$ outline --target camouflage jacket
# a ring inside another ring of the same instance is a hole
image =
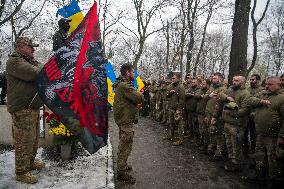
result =
[[[186,106],[186,110],[190,112],[196,112],[197,102],[198,102],[198,98],[196,98],[196,94],[197,96],[200,92],[200,90],[197,86],[196,88],[189,88],[189,89],[185,91],[186,103],[185,102]]]
[[[250,87],[246,89],[250,92],[250,93],[252,96],[256,96],[255,95],[263,90],[263,87],[259,86],[255,88]]]
[[[259,93],[258,93],[256,97],[251,97],[249,100],[249,104],[255,107],[256,107],[255,111],[255,115],[254,122],[255,120],[256,133],[259,134],[266,136],[275,137],[280,136],[284,138],[284,94],[280,91],[279,91],[275,93],[269,93],[269,92],[265,90]],[[272,104],[269,106],[264,106],[260,104],[260,99],[269,100]]]
[[[200,93],[196,95],[196,97],[198,100],[196,109],[196,113],[203,115],[205,114],[205,110],[208,99],[208,98],[205,97],[205,95],[207,91],[208,90],[202,89],[200,89],[199,92]]]
[[[12,113],[21,110],[29,108],[36,109],[43,105],[43,104],[37,92],[35,83],[37,76],[41,69],[42,65],[33,59],[24,56],[16,52],[10,55],[8,60],[6,64],[7,82],[7,106],[8,112]]]
[[[249,108],[248,101],[250,97],[250,95],[249,91],[244,88],[234,90],[231,88],[224,93],[221,93],[219,96],[222,102],[221,105],[223,109],[222,116],[222,120],[225,122],[235,125],[243,126],[244,127],[248,119],[249,113]],[[228,103],[227,98],[228,97],[233,97],[235,102],[236,106],[235,108],[232,108],[225,103]]]
[[[114,118],[117,125],[122,125],[131,123],[135,123],[137,121],[136,117],[137,111],[137,105],[143,102],[143,97],[142,93],[136,91],[136,90],[131,82],[123,78],[118,78],[116,83],[114,84],[115,92],[114,102],[113,106],[114,112]]]
[[[178,83],[169,85],[167,93],[168,101],[169,108],[173,110],[177,110],[178,109],[183,110],[185,105],[185,91],[184,87],[181,82]],[[172,90],[176,91],[173,93],[169,92]]]
[[[213,92],[220,94],[221,92],[225,93],[227,89],[224,87],[220,85],[216,86],[213,86],[209,89],[204,97],[204,98],[208,98],[208,99],[205,110],[205,114],[208,116],[213,116],[217,118],[221,116],[222,108],[221,109],[219,105],[218,107],[218,99],[217,97],[209,97],[209,95]],[[219,109],[217,109],[215,108],[219,107]]]

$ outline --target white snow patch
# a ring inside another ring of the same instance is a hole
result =
[[[0,155],[0,188],[15,189],[74,189],[113,189],[115,185],[114,184],[114,177],[112,155],[112,147],[108,139],[108,145],[102,148],[94,154],[89,156],[80,157],[73,161],[67,164],[67,166],[61,167],[57,166],[57,162],[42,160],[41,155],[43,149],[39,147],[37,158],[46,163],[46,168],[40,172],[36,171],[32,171],[34,175],[38,176],[39,182],[34,185],[24,184],[15,180],[15,175],[14,170],[15,166],[14,155],[14,151],[7,151]]]

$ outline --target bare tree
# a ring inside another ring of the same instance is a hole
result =
[[[230,84],[234,75],[240,74],[245,75],[247,70],[247,47],[248,31],[249,21],[250,5],[251,1],[249,0],[236,0],[235,3],[235,8],[234,19],[232,29],[232,40],[230,58],[229,73],[228,80]]]
[[[214,6],[217,4],[218,0],[208,0],[208,4],[209,4],[207,13],[208,12],[204,27],[203,26],[203,30],[201,42],[197,55],[196,60],[194,64],[193,74],[195,77],[197,70],[197,66],[198,66],[201,54],[202,53],[205,40],[206,35],[207,27],[212,15]]]
[[[136,13],[137,25],[138,35],[135,34],[138,40],[139,46],[138,52],[135,53],[134,61],[133,64],[135,69],[137,69],[137,65],[141,56],[143,52],[144,45],[147,38],[151,35],[157,32],[162,30],[162,28],[160,28],[153,30],[149,32],[148,27],[151,21],[157,12],[167,4],[167,1],[163,0],[159,0],[154,3],[149,9],[145,8],[144,0],[132,0],[133,3],[135,8]]]
[[[30,11],[28,14],[29,14],[29,16],[25,16],[25,13],[18,15],[12,16],[10,22],[11,22],[12,30],[13,35],[15,40],[19,37],[32,26],[33,23],[38,17],[41,13],[47,1],[48,0],[44,0],[39,10]],[[24,19],[27,23],[22,27],[21,27],[23,24],[24,23],[23,21]],[[15,22],[17,22],[19,23],[17,27]]]
[[[265,41],[269,50],[266,55],[269,56],[273,63],[274,63],[274,67],[275,75],[277,76],[282,72],[280,72],[284,62],[284,6],[283,2],[279,2],[274,6],[272,8],[266,21],[265,29],[267,34],[267,38]],[[268,72],[271,65],[269,65],[271,61],[268,61]]]
[[[13,1],[10,2],[13,4],[9,4],[9,9],[10,9],[14,6],[15,6],[14,9],[13,8],[11,13],[9,10],[5,16],[5,18],[2,18],[5,8],[5,7],[7,4],[6,0],[1,0],[0,3],[1,1],[0,8],[0,26],[1,26],[7,22],[19,12],[22,6],[25,1],[26,0],[21,0],[17,5],[17,2]]]
[[[257,36],[257,32],[259,24],[262,22],[264,18],[268,8],[270,1],[271,0],[267,0],[265,8],[262,14],[262,15],[258,21],[255,20],[255,11],[257,3],[257,0],[254,0],[253,8],[252,9],[251,14],[251,18],[253,26],[253,56],[251,64],[247,70],[246,76],[248,76],[250,72],[251,72],[254,67],[256,63],[258,50]]]

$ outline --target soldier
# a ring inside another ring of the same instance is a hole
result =
[[[135,178],[130,175],[127,171],[132,170],[131,166],[127,165],[127,160],[131,152],[134,134],[133,124],[139,122],[136,118],[137,110],[138,112],[137,105],[143,102],[143,97],[142,93],[136,91],[132,83],[134,79],[134,70],[132,65],[128,64],[123,64],[120,70],[121,76],[114,85],[115,91],[114,106],[113,104],[114,112],[114,117],[115,121],[119,128],[119,142],[117,158],[117,179],[123,181],[127,182],[132,184],[136,182]]]
[[[223,125],[221,117],[222,107],[218,106],[220,108],[216,108],[219,102],[218,101],[218,95],[222,92],[224,93],[227,89],[223,87],[222,80],[223,82],[223,77],[221,73],[217,72],[213,74],[212,81],[212,87],[207,91],[206,98],[209,98],[206,105],[205,114],[205,121],[208,125],[209,141],[207,152],[210,155],[214,155],[210,157],[210,160],[215,161],[221,160],[223,158],[225,141],[223,133]]]
[[[154,119],[155,119],[156,111],[156,98],[155,100],[156,94],[155,96],[156,90],[156,81],[154,80],[152,80],[150,87],[149,85],[150,99],[150,116]]]
[[[208,126],[205,122],[205,110],[208,99],[205,96],[209,88],[211,83],[209,79],[205,80],[203,80],[201,84],[201,88],[200,92],[196,96],[198,99],[196,110],[197,115],[198,119],[199,130],[200,138],[200,142],[199,140],[200,145],[199,149],[202,150],[206,150],[208,145],[208,137],[209,139],[208,130]]]
[[[34,160],[37,153],[39,134],[39,109],[43,104],[37,93],[35,82],[38,74],[41,69],[41,64],[34,59],[34,47],[38,47],[38,44],[34,44],[31,39],[24,37],[19,37],[15,43],[15,51],[10,55],[6,64],[7,80],[7,111],[12,115],[13,129],[13,134],[15,142],[15,166],[16,180],[26,183],[33,184],[39,180],[30,171],[36,169],[40,170],[44,168],[45,164]]]
[[[191,132],[189,131],[191,131],[189,127],[190,123],[189,124],[188,111],[186,106],[184,112],[184,117],[186,124],[185,133],[191,137],[193,137]],[[189,91],[191,87],[191,84],[193,77],[191,74],[187,74],[185,77],[185,81],[183,83],[185,90]]]
[[[5,100],[7,93],[7,84],[6,73],[5,71],[1,74],[0,78],[1,76],[1,85],[2,91],[1,89],[1,94],[0,99],[1,97],[0,101],[0,105],[6,105],[6,101]]]
[[[174,140],[174,134],[176,129],[175,119],[175,115],[178,114],[182,114],[183,110],[184,112],[184,107],[185,93],[184,88],[181,82],[181,75],[178,73],[174,73],[173,77],[172,78],[172,82],[168,89],[167,95],[168,99],[169,117],[169,129],[167,129],[167,136],[162,139],[165,139]],[[184,142],[180,140],[179,143],[180,143]],[[180,129],[180,132],[182,132],[182,129]]]
[[[63,46],[64,46],[65,43],[67,38],[67,34],[70,28],[69,22],[70,24],[71,20],[72,19],[68,19],[62,18],[58,21],[59,30],[55,32],[55,33],[52,39],[53,41],[53,51],[56,51]]]
[[[196,112],[196,108],[198,100],[195,96],[196,95],[201,91],[199,90],[200,84],[200,80],[196,79],[193,79],[191,83],[191,87],[185,91],[186,104],[187,116],[188,122],[188,126],[193,137],[193,143],[197,143],[198,139],[199,140],[198,121]]]
[[[251,152],[253,153],[255,148],[255,144],[256,136],[255,131],[254,116],[254,112],[252,109],[249,118],[248,123],[245,129],[244,142],[244,152],[247,154]],[[248,90],[252,96],[256,96],[255,95],[263,90],[263,86],[262,88],[260,84],[261,80],[261,77],[257,74],[253,74],[250,78],[250,86],[248,89]]]
[[[224,131],[226,143],[228,154],[228,161],[224,167],[228,171],[238,171],[240,167],[242,158],[242,147],[243,143],[244,129],[247,123],[249,113],[248,100],[251,94],[245,88],[245,84],[246,80],[244,76],[233,76],[232,87],[224,93],[220,93],[219,98],[225,103],[222,114],[222,119],[224,122]]]
[[[281,91],[281,82],[279,77],[268,77],[266,83],[265,90],[253,97],[250,98],[250,105],[256,107],[255,112],[255,116],[254,118],[257,137],[256,141],[256,145],[255,154],[251,156],[253,157],[256,163],[256,175],[255,179],[259,179],[262,180],[266,177],[276,183],[282,180],[283,182],[283,165],[284,153],[283,155],[284,147],[284,95]]]
[[[162,120],[163,110],[163,99],[162,97],[163,95],[162,91],[163,93],[162,87],[164,83],[164,80],[163,79],[159,79],[158,82],[156,90],[157,90],[155,100],[156,98],[156,113],[155,120],[159,122]]]
[[[162,109],[163,114],[161,123],[163,124],[167,124],[168,116],[168,104],[167,91],[169,86],[171,82],[169,78],[167,78],[162,86],[161,90],[162,94],[163,106],[163,111]]]

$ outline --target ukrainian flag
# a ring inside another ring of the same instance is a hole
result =
[[[134,79],[133,83],[134,87],[138,90],[136,91],[143,92],[145,86],[144,83],[141,78],[137,71],[135,69],[134,74],[135,81]]]
[[[106,65],[105,67],[107,75],[107,79],[108,91],[108,103],[112,106],[113,106],[114,98],[115,92],[114,94],[113,85],[114,84],[116,80],[116,76],[113,69],[111,62],[109,61]]]
[[[72,19],[71,23],[70,21],[70,26],[69,33],[73,32],[82,21],[84,17],[79,6],[77,1],[76,0],[72,0],[70,4],[65,6],[62,8],[58,9],[56,16],[61,15],[62,17]]]

